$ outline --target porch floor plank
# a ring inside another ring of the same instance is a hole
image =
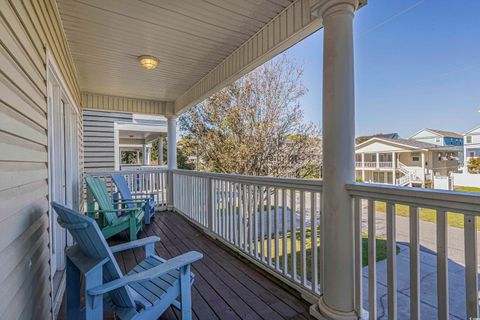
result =
[[[162,239],[156,245],[156,254],[167,259],[192,250],[204,253],[204,258],[193,265],[192,270],[196,276],[192,292],[193,308],[193,319],[310,319],[308,312],[308,304],[295,295],[286,290],[275,281],[254,266],[231,254],[214,240],[210,238],[194,227],[182,217],[172,212],[159,212],[155,217],[150,225],[145,227],[140,237],[156,235]],[[115,255],[121,269],[125,274],[143,259],[143,249],[135,249],[126,251]],[[171,308],[159,319],[172,320],[181,320],[180,313],[175,308]],[[127,233],[122,233],[108,241],[112,245],[127,241]],[[65,319],[65,300],[60,310],[59,319]]]

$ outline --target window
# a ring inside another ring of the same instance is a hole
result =
[[[441,140],[438,136],[435,140],[436,142],[440,142]]]
[[[393,173],[391,172],[387,172],[387,180],[386,182],[390,184],[391,184],[395,183],[393,181]]]
[[[420,161],[420,157],[418,153],[412,153],[411,159],[413,162],[417,162]]]
[[[373,179],[375,183],[385,183],[385,179],[384,172],[374,172]]]
[[[469,153],[469,157],[475,157],[475,152],[474,151],[470,151]]]
[[[472,136],[466,136],[466,143],[472,143]]]

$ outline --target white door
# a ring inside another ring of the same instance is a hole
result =
[[[49,197],[50,201],[54,201],[78,210],[79,202],[79,159],[78,126],[78,112],[67,95],[66,90],[58,79],[54,74],[50,73],[48,81],[48,89],[49,153]],[[51,270],[52,278],[55,278],[56,273],[64,270],[66,265],[65,255],[64,251],[67,244],[67,241],[71,243],[66,230],[58,225],[56,212],[51,209],[50,212],[51,258]]]

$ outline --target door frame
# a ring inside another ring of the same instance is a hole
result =
[[[77,117],[81,115],[80,111],[65,81],[53,55],[48,47],[46,48],[47,106],[48,166],[48,195],[49,202],[57,187],[52,168],[56,166],[54,153],[56,152],[53,141],[54,137],[50,134],[54,131],[54,119],[53,107],[51,99],[53,98],[59,101],[64,101],[64,108],[62,115],[64,123],[63,128],[63,133],[65,136],[65,130],[68,125],[65,121],[67,114],[70,120],[72,113],[76,113]],[[50,227],[57,222],[53,220],[55,215],[51,206],[49,203],[49,240],[50,246],[49,250],[50,262],[50,284],[51,296],[52,314],[54,319],[59,310],[65,288],[66,276],[64,271],[59,280],[59,285],[55,286],[57,289],[55,292],[54,283],[54,276],[57,270],[57,258],[54,247],[57,242],[57,233]],[[70,172],[70,176],[66,174],[67,162],[72,162],[72,155],[66,155],[64,159],[65,167],[64,176],[65,174],[65,194],[68,189],[66,184],[70,182],[68,176],[72,177],[77,173],[81,179],[80,172]],[[62,243],[62,247],[73,243],[73,242],[67,231]],[[77,161],[77,169],[80,169],[80,150],[76,153]],[[78,187],[78,196],[81,197],[81,189]],[[80,140],[76,139],[78,147],[80,147]],[[70,165],[70,171],[76,170]],[[58,97],[55,97],[55,90],[57,90]],[[65,153],[65,142],[62,147]]]

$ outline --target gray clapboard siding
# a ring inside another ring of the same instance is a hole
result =
[[[83,123],[84,163],[85,173],[91,173],[102,170],[114,170],[115,166],[114,156],[114,122],[133,122],[133,116],[131,113],[113,112],[108,112],[84,109],[83,112]],[[86,101],[82,101],[84,107],[92,106]],[[98,105],[99,109],[102,106]]]
[[[80,92],[75,71],[66,41],[57,8],[55,0],[26,0],[22,1],[0,0],[0,32],[1,36],[0,55],[0,149],[0,199],[2,206],[0,213],[0,291],[0,319],[46,319],[51,317],[49,247],[48,186],[48,142],[46,75],[47,49],[55,60],[62,76],[78,107],[80,107]],[[82,147],[83,131],[82,120],[79,116],[79,142]],[[80,156],[79,177],[83,175],[83,152]]]

